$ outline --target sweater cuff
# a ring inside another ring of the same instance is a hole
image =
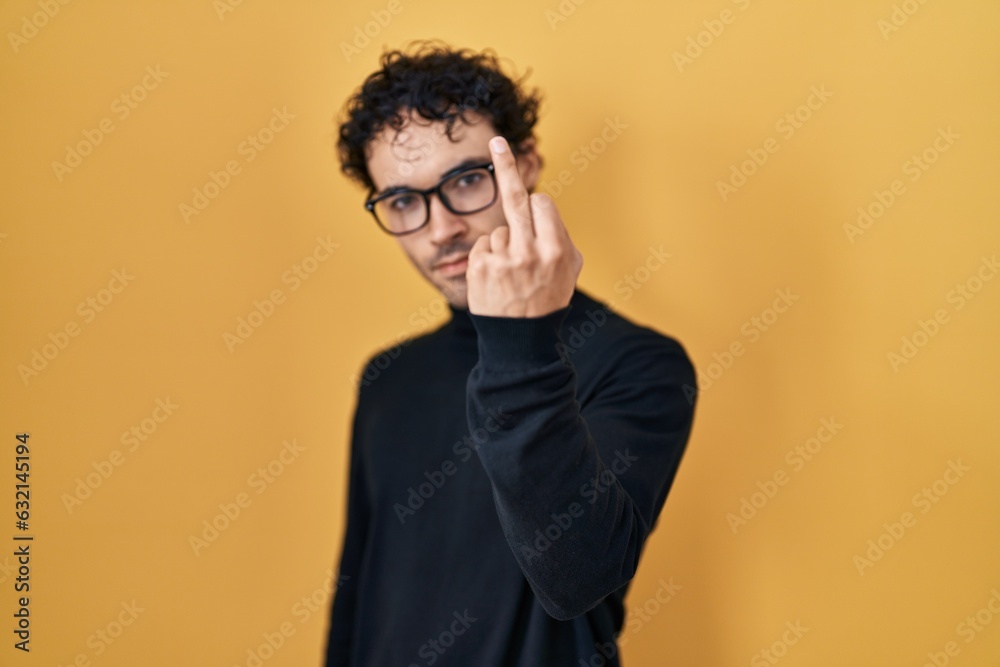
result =
[[[484,367],[500,370],[509,370],[543,366],[563,359],[560,327],[572,306],[568,306],[539,317],[525,318],[492,316],[469,314],[478,335],[479,363]]]

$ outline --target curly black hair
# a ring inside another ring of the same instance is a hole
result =
[[[342,171],[350,179],[369,189],[375,188],[367,167],[365,150],[369,142],[388,125],[398,134],[406,121],[406,110],[413,110],[429,121],[446,121],[445,134],[453,141],[452,131],[457,118],[467,122],[466,112],[478,112],[489,118],[498,133],[506,138],[516,155],[519,151],[521,142],[533,136],[533,129],[537,121],[541,97],[537,89],[526,93],[519,85],[531,72],[530,68],[521,79],[513,80],[502,72],[494,50],[487,48],[480,54],[466,48],[454,49],[439,40],[416,40],[416,50],[409,54],[400,49],[383,52],[380,61],[381,69],[369,75],[345,105],[337,145]]]

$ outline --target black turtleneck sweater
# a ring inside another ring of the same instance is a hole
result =
[[[460,666],[466,667],[620,665],[615,638],[624,623],[623,598],[637,568],[643,544],[656,522],[686,446],[693,419],[696,383],[692,364],[679,342],[621,317],[578,289],[568,307],[536,319],[481,316],[451,306],[451,319],[439,328],[369,360],[359,387],[351,444],[347,521],[332,612],[326,665],[369,667]]]

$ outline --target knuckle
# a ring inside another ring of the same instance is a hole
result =
[[[513,189],[509,191],[508,197],[511,202],[517,206],[522,206],[527,203],[527,193],[522,189]]]
[[[542,254],[542,259],[545,264],[551,266],[563,263],[565,256],[558,248],[552,248],[544,251]]]
[[[541,210],[549,209],[549,201],[545,193],[534,193],[530,196],[530,200],[533,206]]]
[[[541,245],[540,252],[547,260],[554,262],[562,261],[564,259],[568,257],[567,249],[563,244],[558,242],[556,243],[546,243]]]
[[[487,262],[479,256],[474,259],[470,256],[469,262],[466,269],[468,275],[478,277],[485,276],[487,271]]]
[[[506,264],[508,267],[514,270],[521,270],[533,267],[536,263],[536,259],[534,255],[529,253],[517,253],[508,257]]]

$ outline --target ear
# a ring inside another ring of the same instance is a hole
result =
[[[518,145],[516,153],[516,161],[521,178],[529,194],[534,192],[540,177],[542,165],[542,160],[537,151],[537,141],[533,136],[524,140]]]

